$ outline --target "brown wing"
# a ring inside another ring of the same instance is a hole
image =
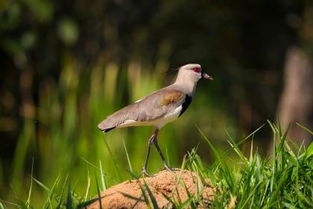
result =
[[[164,88],[153,93],[147,96],[135,103],[129,105],[121,109],[109,116],[103,121],[98,125],[98,128],[106,132],[122,124],[126,121],[134,121],[139,122],[156,120],[170,112],[174,111],[178,107],[183,103],[185,97],[184,93],[176,89],[172,86]]]
[[[166,93],[161,99],[160,102],[160,106],[166,106],[172,103],[176,103],[177,101],[181,100],[184,95],[181,91],[175,90],[171,90],[167,92]]]

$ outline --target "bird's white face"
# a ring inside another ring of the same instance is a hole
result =
[[[191,81],[196,82],[202,78],[209,79],[207,80],[212,80],[212,78],[207,74],[202,71],[201,65],[197,64],[188,64],[186,65],[185,65],[180,68],[180,72],[179,72],[184,78],[188,80],[193,80]]]
[[[190,76],[196,81],[197,81],[202,78],[202,70],[200,65],[192,65],[187,69],[192,72]]]

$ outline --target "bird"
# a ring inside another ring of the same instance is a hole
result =
[[[163,163],[165,169],[172,170],[169,166],[158,144],[158,135],[159,131],[164,125],[177,119],[186,111],[192,101],[198,81],[202,78],[209,80],[213,80],[213,78],[203,71],[200,64],[186,64],[179,68],[175,82],[168,86],[155,91],[150,94],[127,106],[126,106],[110,115],[97,125],[98,127],[104,134],[116,128],[120,128],[136,126],[154,126],[155,128],[151,137],[149,138],[144,165],[141,171],[143,175],[151,176],[147,170],[151,146],[154,145],[158,152]]]

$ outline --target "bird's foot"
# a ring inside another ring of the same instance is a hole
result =
[[[153,177],[153,175],[149,173],[148,172],[146,168],[144,168],[141,170],[141,174],[144,176],[151,177]]]
[[[164,170],[165,169],[171,172],[178,171],[180,170],[177,168],[172,168],[165,164],[164,166]]]

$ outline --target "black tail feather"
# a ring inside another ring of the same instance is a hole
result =
[[[113,127],[104,129],[99,128],[102,132],[106,133],[116,128],[117,127]]]

